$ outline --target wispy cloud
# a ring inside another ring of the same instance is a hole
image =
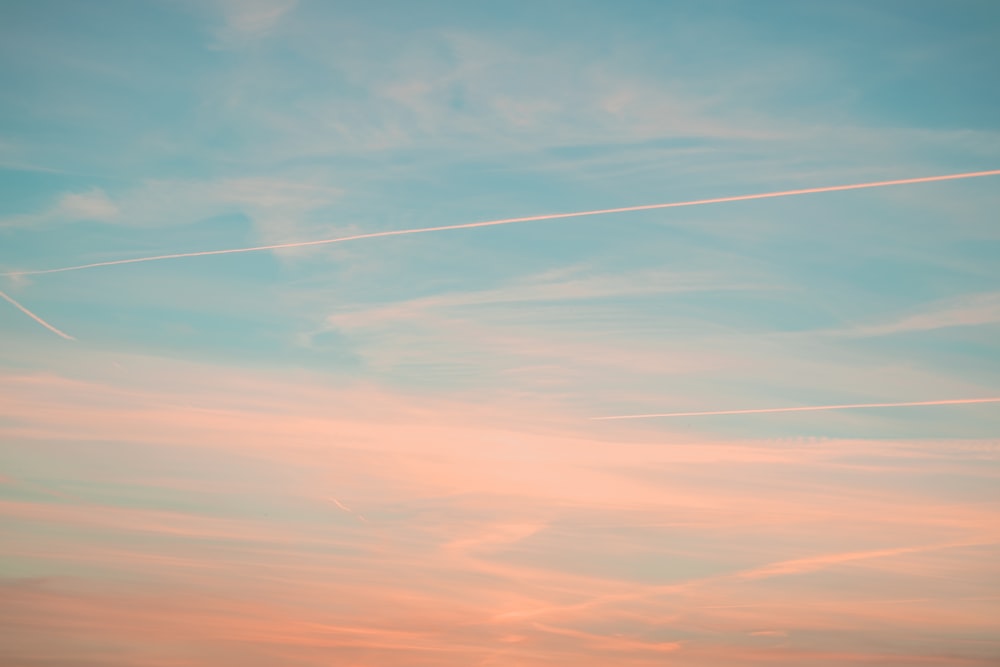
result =
[[[223,25],[218,29],[216,37],[220,46],[231,47],[237,46],[250,39],[259,38],[267,33],[296,8],[299,0],[213,0],[212,5],[216,6],[222,15]]]
[[[0,664],[128,666],[573,667],[995,665],[1000,654],[998,598],[982,592],[1000,578],[995,366],[997,199],[1000,133],[990,88],[995,13],[974,3],[904,12],[863,2],[732,4],[722,14],[695,3],[547,3],[330,3],[287,0],[186,0],[115,4],[34,0],[0,23],[0,85],[6,133],[0,140],[0,167],[8,168],[0,204],[0,270],[12,279],[5,302],[46,290],[45,323],[11,308],[0,333],[0,516],[5,538],[0,596]],[[90,344],[62,346],[32,328],[71,314]]]
[[[767,408],[713,411],[664,413],[654,414],[607,416],[601,417],[592,417],[593,420],[606,420],[706,416],[800,412],[905,407],[921,407],[932,406],[965,405],[1000,402],[1000,397],[984,398],[954,399],[911,402],[854,404],[815,406],[803,406],[776,408]]]
[[[970,327],[1000,323],[1000,291],[964,296],[935,303],[927,307],[920,312],[879,324],[862,325],[836,332],[841,335],[852,337],[874,337],[962,327]]]
[[[98,636],[116,644],[135,637],[128,663],[142,665],[150,649],[141,628],[156,627],[160,645],[198,641],[218,651],[216,664],[246,664],[251,647],[308,664],[329,658],[329,652],[366,651],[372,664],[392,665],[402,650],[418,664],[459,665],[472,661],[560,659],[575,664],[656,664],[667,653],[699,663],[709,648],[760,641],[760,628],[784,628],[789,650],[840,650],[843,637],[819,638],[797,630],[836,622],[860,632],[859,619],[874,615],[903,634],[928,627],[924,602],[864,609],[846,599],[819,604],[846,565],[878,573],[865,598],[892,599],[900,586],[913,598],[935,599],[938,568],[965,567],[966,576],[995,567],[988,551],[996,514],[986,505],[936,497],[917,487],[899,487],[907,470],[836,467],[837,458],[898,451],[899,443],[833,441],[807,445],[741,442],[661,431],[622,438],[589,432],[584,423],[534,406],[397,396],[369,387],[331,388],[316,377],[261,374],[115,354],[127,372],[109,367],[98,350],[92,371],[103,368],[104,380],[7,373],[0,380],[0,437],[29,444],[12,460],[11,475],[39,481],[74,500],[5,483],[0,513],[16,537],[14,556],[32,561],[34,573],[84,572],[11,590],[0,607],[8,627],[21,628],[23,652],[56,632],[66,652]],[[928,458],[923,475],[970,463],[955,455],[947,462]],[[948,608],[973,614],[987,602],[952,600]],[[951,596],[975,596],[975,586],[958,582]],[[93,616],[94,605],[137,612]],[[793,574],[800,578],[791,594],[780,583]],[[880,561],[907,564],[883,575]],[[955,621],[938,632],[956,632],[969,623]]]
[[[343,195],[342,189],[319,182],[274,178],[254,177],[198,181],[176,180],[149,180],[119,193],[111,194],[100,188],[61,193],[51,206],[36,213],[18,215],[0,219],[0,226],[43,228],[58,224],[93,221],[125,227],[153,228],[190,225],[215,216],[242,213],[260,223],[262,234],[274,234],[280,222],[287,231],[306,214],[330,205]]]
[[[48,209],[32,214],[22,214],[0,218],[0,227],[41,227],[69,221],[82,221],[115,222],[120,212],[118,205],[100,188],[92,188],[85,191],[63,193]]]
[[[728,279],[720,272],[716,274],[651,269],[625,272],[598,272],[583,266],[552,270],[526,277],[495,288],[454,292],[443,292],[387,305],[371,306],[336,313],[326,318],[330,325],[349,330],[384,325],[393,322],[419,323],[429,312],[468,309],[480,309],[497,306],[524,304],[574,302],[658,294],[766,290],[769,286]]]
[[[227,249],[168,254],[85,264],[52,269],[32,270],[4,273],[8,276],[48,274],[120,265],[177,259],[308,247],[368,239],[479,228],[540,221],[704,205],[872,188],[1000,175],[1000,169],[947,175],[820,187],[686,201],[564,213],[547,214],[414,229],[380,231],[334,238]]]
[[[737,574],[739,578],[753,579],[801,574],[850,563],[932,551],[993,544],[993,541],[973,541],[884,549],[868,551],[826,554],[817,556],[774,563]]]

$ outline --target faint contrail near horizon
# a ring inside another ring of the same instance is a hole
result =
[[[28,309],[4,292],[0,290],[0,298],[2,298],[44,327],[67,340],[75,340],[74,337],[60,330],[43,319]]]
[[[496,226],[528,222],[692,206],[840,191],[962,179],[1000,175],[1000,169],[994,170],[842,185],[685,201],[565,213],[548,214],[433,227],[375,232],[334,238],[228,249],[188,252],[107,261],[43,270],[10,271],[0,275],[9,276],[35,275],[64,272],[119,265],[195,257],[253,252],[324,245],[366,239]]]
[[[334,503],[337,507],[346,513],[350,514],[354,516],[363,522],[368,523],[368,520],[362,515],[356,512],[348,507],[342,503],[336,498],[332,496],[329,496],[328,499]]]
[[[612,420],[658,418],[706,416],[797,412],[899,407],[938,406],[975,404],[1000,402],[1000,397],[984,398],[958,399],[913,402],[876,403],[789,407],[714,411],[683,412],[592,417],[591,420]]]

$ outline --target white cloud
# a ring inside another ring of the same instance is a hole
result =
[[[1000,292],[991,292],[964,296],[935,303],[918,312],[879,324],[860,326],[837,333],[850,337],[869,337],[943,329],[947,328],[976,326],[1000,323]]]
[[[105,222],[119,222],[121,218],[121,210],[118,204],[100,188],[93,188],[87,191],[67,192],[58,195],[52,204],[38,212],[9,216],[0,218],[0,227],[13,227],[34,228],[69,222],[96,221]]]
[[[726,280],[720,275],[652,269],[612,275],[572,275],[583,272],[581,266],[572,269],[551,271],[496,288],[472,291],[446,293],[329,316],[326,321],[333,327],[351,330],[385,325],[390,322],[413,322],[430,317],[432,312],[443,313],[450,310],[494,305],[515,307],[519,304],[574,301],[633,296],[675,293],[766,289],[760,285]]]
[[[34,213],[0,219],[0,226],[37,228],[87,221],[96,221],[123,226],[145,228],[191,225],[216,216],[243,215],[251,221],[260,239],[265,242],[282,242],[301,239],[314,231],[306,231],[309,216],[336,203],[344,193],[342,189],[316,181],[269,178],[231,178],[212,181],[175,180],[148,180],[131,189],[112,196],[97,188],[88,191],[62,193],[49,207]]]
[[[226,47],[233,46],[246,39],[260,37],[276,26],[298,4],[297,0],[217,0],[217,7],[222,14],[223,24],[216,34],[220,46]]]
[[[61,196],[53,212],[54,215],[67,220],[82,220],[113,221],[120,213],[118,206],[110,199],[104,191],[99,188],[95,188],[81,193],[68,193]]]
[[[661,80],[619,62],[542,42],[529,33],[498,36],[459,30],[416,30],[393,41],[377,35],[362,43],[338,32],[351,23],[343,20],[317,34],[315,26],[292,20],[281,37],[306,67],[292,70],[274,61],[249,59],[242,69],[230,72],[213,90],[224,107],[240,110],[242,121],[254,127],[257,147],[270,146],[280,157],[402,149],[456,150],[464,155],[487,153],[497,156],[567,145],[636,142],[665,137],[703,137],[727,140],[770,140],[787,134],[784,127],[765,115],[726,110],[718,100],[697,92],[682,80]]]

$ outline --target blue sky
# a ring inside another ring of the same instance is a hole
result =
[[[325,2],[304,0],[6,1],[0,11],[0,290],[76,340],[63,340],[6,302],[0,304],[0,371],[11,406],[3,415],[2,496],[27,556],[5,570],[31,590],[18,604],[44,611],[69,589],[93,603],[105,576],[54,556],[77,545],[93,551],[88,562],[118,565],[144,512],[171,512],[187,539],[216,530],[222,541],[251,529],[209,522],[253,518],[262,532],[327,540],[322,517],[277,489],[345,484],[365,508],[337,540],[352,549],[385,548],[369,567],[348,558],[336,568],[374,587],[348,593],[380,600],[376,580],[406,592],[405,557],[427,564],[431,584],[398,616],[325,609],[343,627],[376,623],[385,642],[347,659],[366,665],[424,664],[394,644],[405,630],[432,664],[584,664],[582,654],[636,665],[667,649],[685,664],[882,664],[896,656],[955,655],[983,664],[1000,654],[995,641],[973,649],[958,638],[987,631],[972,619],[991,603],[955,593],[948,622],[901,610],[879,637],[828,610],[801,627],[789,616],[687,620],[621,641],[619,625],[653,611],[632,588],[675,542],[677,571],[710,609],[777,600],[816,609],[829,590],[870,587],[871,570],[825,571],[843,553],[923,554],[928,545],[963,544],[891,572],[916,578],[876,596],[925,598],[940,609],[947,593],[920,589],[919,574],[968,569],[970,590],[994,582],[997,409],[991,404],[596,423],[593,416],[997,397],[1000,362],[1000,176],[985,177],[363,240],[342,244],[121,265],[42,275],[16,273],[113,260],[272,244],[508,218],[1000,169],[1000,6],[988,0],[917,1]],[[478,618],[497,606],[562,610],[566,591],[614,607],[607,619],[529,620],[494,637],[493,620],[458,640],[414,625],[427,605]],[[101,629],[130,664],[215,664],[177,632],[172,663],[151,644],[133,643],[124,617]],[[53,624],[9,655],[29,665],[77,664],[41,655],[47,637],[59,637],[67,654],[83,651],[79,638]],[[121,591],[124,608],[172,580],[192,594],[205,586],[160,564]],[[657,507],[687,506],[677,536],[649,528]],[[452,438],[480,443],[499,477],[484,479]],[[477,588],[465,612],[452,588],[466,577],[500,577],[507,586]],[[799,589],[751,589],[788,568],[816,577]],[[798,504],[828,532],[760,518]],[[81,504],[123,533],[87,533],[70,509]],[[285,664],[330,658],[274,639]],[[342,431],[361,441],[331,460],[321,444]],[[163,534],[163,550],[196,560],[206,553]],[[233,664],[249,664],[241,650],[217,648],[223,629],[202,639]],[[362,531],[379,522],[404,536],[387,545]],[[940,529],[893,516],[956,515]],[[515,583],[544,571],[562,593]],[[880,529],[851,528],[851,512],[885,521]],[[263,588],[250,596],[271,614],[281,605]],[[691,497],[670,495],[684,479],[702,480]],[[221,563],[250,562],[238,539]],[[729,521],[732,502],[755,507],[752,517]],[[598,479],[610,486],[590,502],[579,492]],[[63,523],[42,535],[29,525],[40,517]],[[433,653],[452,640],[469,653]],[[820,509],[842,496],[844,516]],[[88,456],[113,462],[105,473],[87,463]],[[935,627],[935,646],[911,637]],[[736,530],[743,519],[760,528],[753,536]],[[606,539],[616,549],[579,554]],[[416,432],[411,449],[394,439]]]

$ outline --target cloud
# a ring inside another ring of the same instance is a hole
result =
[[[968,399],[953,399],[912,402],[811,406],[803,406],[776,408],[766,408],[688,412],[592,417],[595,420],[638,419],[655,418],[729,415],[780,413],[856,409],[882,408],[893,407],[914,407],[960,405],[969,405],[1000,402],[1000,398],[972,398]]]
[[[103,190],[96,188],[80,193],[66,193],[60,199],[52,215],[69,220],[92,220],[106,222],[112,222],[119,215],[119,209]]]
[[[801,574],[839,565],[872,559],[877,559],[910,554],[980,545],[988,545],[998,543],[993,541],[963,542],[905,547],[868,551],[827,554],[806,558],[778,562],[743,572],[736,575],[740,578],[752,579]]]
[[[674,293],[753,290],[768,289],[762,286],[728,280],[720,274],[688,272],[653,269],[612,273],[598,273],[581,266],[552,270],[518,279],[509,284],[493,288],[458,292],[442,292],[429,296],[386,305],[377,305],[333,314],[327,317],[328,324],[339,329],[352,330],[386,326],[395,323],[415,323],[438,314],[469,309],[537,304],[543,302],[571,302]]]
[[[190,227],[218,216],[241,215],[248,218],[259,238],[266,240],[286,240],[298,237],[311,226],[310,219],[317,211],[327,210],[336,205],[344,195],[344,189],[325,184],[324,179],[314,175],[308,178],[292,179],[256,177],[228,178],[209,181],[183,180],[147,180],[111,196],[100,189],[59,194],[52,205],[38,212],[0,219],[0,226],[30,228],[39,230],[86,221],[96,221],[118,226],[144,230],[173,227]],[[322,227],[329,231],[329,223]]]
[[[952,328],[991,325],[1000,322],[1000,292],[985,293],[962,296],[935,303],[925,307],[922,311],[880,324],[862,325],[836,332],[840,335],[851,337],[873,337],[912,333]]]
[[[88,322],[87,345],[57,345],[9,307],[12,327],[0,347],[0,507],[7,581],[0,581],[0,663],[128,666],[579,667],[995,664],[999,613],[982,591],[998,579],[995,428],[987,408],[807,411],[745,418],[596,422],[588,415],[769,406],[840,408],[843,404],[997,395],[986,386],[989,367],[966,364],[982,347],[945,345],[914,358],[906,346],[868,345],[813,331],[861,325],[926,329],[925,310],[899,312],[892,301],[994,278],[982,240],[996,235],[989,179],[876,190],[887,178],[996,167],[997,132],[910,128],[950,105],[909,105],[903,118],[871,99],[904,101],[917,75],[933,89],[934,71],[898,64],[897,37],[919,52],[927,34],[845,20],[843,35],[827,28],[851,8],[710,13],[643,2],[642,20],[607,3],[514,3],[497,13],[477,3],[200,2],[194,24],[174,11],[182,1],[54,11],[29,3],[15,33],[10,112],[25,146],[0,147],[6,162],[60,166],[75,173],[21,172],[9,202],[2,261],[41,268],[198,254],[258,253],[33,279]],[[992,318],[992,300],[931,303],[947,326]],[[325,247],[323,260],[275,265],[272,255]],[[966,71],[953,50],[933,46],[942,71]],[[569,211],[620,216],[556,221]]]
[[[864,625],[878,618],[883,636],[912,636],[931,629],[945,637],[988,624],[979,608],[991,602],[951,599],[938,615],[925,616],[934,603],[864,605],[838,596],[828,577],[855,576],[867,599],[934,598],[943,575],[952,598],[978,595],[977,582],[995,569],[989,546],[972,539],[995,530],[996,513],[989,505],[951,501],[892,483],[907,471],[833,467],[840,456],[900,452],[901,443],[835,441],[805,444],[740,442],[668,432],[603,434],[547,405],[398,394],[364,385],[334,387],[317,374],[241,370],[94,350],[90,356],[55,365],[77,377],[5,371],[0,377],[0,438],[21,445],[9,458],[9,475],[55,492],[42,494],[23,484],[3,484],[0,514],[13,537],[11,554],[37,585],[5,588],[0,613],[18,641],[4,641],[4,658],[13,663],[49,644],[51,657],[95,656],[94,640],[116,648],[104,664],[150,664],[165,651],[211,657],[222,666],[283,663],[328,664],[331,659],[388,667],[402,658],[415,665],[530,664],[547,659],[573,664],[661,664],[665,652],[694,664],[718,664],[726,650],[759,650],[761,628],[785,628],[786,656],[849,656],[864,643]],[[708,574],[677,569],[685,558],[713,566]],[[951,463],[967,474],[970,463],[958,454]],[[932,458],[920,475],[944,469]],[[790,589],[780,583],[790,575],[799,577]]]
[[[120,211],[119,207],[101,188],[94,188],[85,191],[61,193],[50,207],[32,214],[22,214],[0,218],[0,227],[14,227],[37,228],[61,223],[91,221],[110,223],[118,222]]]
[[[767,141],[788,135],[784,128],[762,113],[730,113],[719,104],[716,95],[697,92],[683,79],[663,81],[662,70],[652,73],[635,64],[644,62],[642,53],[618,58],[633,46],[622,39],[617,49],[567,49],[528,24],[507,33],[478,30],[444,18],[440,26],[420,21],[400,35],[387,21],[368,21],[356,12],[315,5],[289,16],[279,37],[282,48],[295,58],[250,59],[219,77],[211,96],[224,108],[239,108],[240,128],[255,139],[246,146],[257,159],[265,155],[273,162],[312,156],[363,156],[367,161],[393,151],[429,151],[437,162],[441,156],[489,157],[537,155],[549,147],[635,142],[664,137],[696,137],[727,142]],[[265,67],[271,76],[261,77],[259,67]],[[288,67],[289,62],[303,63],[306,67]],[[355,39],[364,30],[367,39]]]
[[[432,227],[378,231],[333,238],[297,241],[259,246],[158,255],[33,271],[21,272],[17,275],[27,275],[82,270],[91,268],[184,258],[311,247],[367,239],[470,229],[550,220],[725,203],[830,192],[1000,175],[1000,170],[985,171],[811,188],[705,199],[563,213],[545,214]],[[287,208],[290,203],[294,209],[309,209],[320,203],[326,203],[325,199],[305,200],[300,196],[302,188],[283,184],[270,190],[262,189],[262,183],[240,181],[224,184],[219,195],[213,194],[211,201],[217,196],[220,204],[240,203],[251,209]],[[288,189],[295,190],[296,196],[288,197]],[[309,193],[314,188],[306,188]]]
[[[296,8],[299,0],[214,0],[214,4],[221,13],[224,23],[217,31],[216,35],[219,46],[226,48],[236,47],[251,39],[259,38],[265,35]]]

